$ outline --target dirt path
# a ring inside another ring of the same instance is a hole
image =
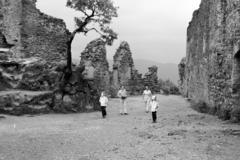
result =
[[[6,118],[0,120],[0,160],[240,160],[240,126],[221,121],[215,117],[198,113],[189,108],[189,104],[182,98],[177,96],[157,96],[161,106],[158,112],[158,124],[151,124],[151,115],[144,112],[143,104],[140,97],[135,97],[129,98],[128,102],[130,115],[121,117],[118,113],[119,101],[116,99],[111,100],[108,110],[108,119],[101,119],[101,112],[80,114],[62,115],[45,115],[30,117],[29,116],[19,117],[5,116]]]

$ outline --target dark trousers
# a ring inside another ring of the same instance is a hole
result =
[[[106,112],[106,106],[101,106],[101,109],[103,118],[106,117],[107,113]]]
[[[153,122],[156,122],[157,118],[157,112],[155,111],[156,112],[152,112],[152,118]]]

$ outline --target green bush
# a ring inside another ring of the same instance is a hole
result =
[[[163,94],[169,95],[167,94],[179,95],[180,93],[179,89],[172,81],[168,80],[165,81],[161,79],[159,81],[159,85],[160,89],[165,93]]]

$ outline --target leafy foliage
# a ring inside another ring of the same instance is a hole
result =
[[[110,24],[113,18],[118,16],[117,14],[117,10],[118,8],[114,6],[113,2],[110,0],[67,0],[67,7],[71,8],[82,13],[82,17],[75,17],[75,23],[77,27],[78,28],[74,31],[77,33],[81,33],[81,32],[86,34],[90,31],[95,31],[100,34],[102,38],[106,41],[106,44],[111,45],[116,38],[117,40],[117,34],[110,28]]]
[[[169,80],[163,81],[165,80],[159,79],[159,81],[158,81],[160,89],[165,93],[163,94],[173,94],[177,95],[180,94],[178,87],[171,81]]]

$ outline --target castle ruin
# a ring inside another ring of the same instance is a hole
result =
[[[209,106],[211,110],[214,110],[220,118],[229,119],[239,119],[240,101],[240,0],[202,0],[201,3],[200,8],[194,12],[192,20],[189,24],[187,31],[187,52],[186,56],[179,65],[180,85],[181,91],[184,96],[189,98],[195,102],[204,102]]]
[[[84,74],[85,78],[89,80],[92,80],[95,85],[95,86],[97,89],[99,94],[103,91],[108,92],[110,87],[110,80],[109,65],[106,56],[107,52],[106,50],[106,46],[105,42],[101,39],[100,38],[90,42],[85,49],[81,54],[80,66],[84,66],[85,70],[83,74]]]

